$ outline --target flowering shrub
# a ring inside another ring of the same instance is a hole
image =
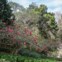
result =
[[[35,51],[41,52],[42,51],[41,48],[39,47],[39,45],[38,45],[38,36],[35,35],[35,36],[32,35],[32,30],[30,28],[27,27],[23,27],[23,29],[19,31],[20,26],[16,24],[14,26],[6,26],[6,23],[1,24],[4,25],[4,28],[3,27],[0,29],[0,41],[2,39],[4,40],[4,44],[6,42],[6,44],[12,44],[13,48],[15,48],[17,51],[18,49],[25,48],[29,49],[29,50],[34,50],[32,48],[36,48],[34,49]],[[6,38],[6,40],[4,38]],[[16,51],[14,50],[14,51]],[[35,46],[34,45],[35,45]],[[34,46],[34,47],[33,46]],[[38,47],[37,47],[38,46]],[[9,48],[9,47],[8,47]],[[44,50],[44,49],[43,50]]]
[[[18,39],[19,32],[17,32],[16,28],[13,26],[7,26],[5,22],[2,22],[2,19],[0,22],[0,48],[6,48],[4,49],[8,48],[8,50],[12,50],[11,51],[20,47],[20,42],[18,42],[17,37]],[[16,35],[16,33],[17,33],[17,34]]]

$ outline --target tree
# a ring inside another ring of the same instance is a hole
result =
[[[11,8],[7,2],[7,0],[0,0],[0,20],[1,20],[5,23],[7,24],[5,25],[12,25],[13,21],[11,20],[11,16],[13,16]],[[13,17],[13,19],[14,19],[14,18]]]
[[[48,13],[47,11],[47,7],[44,5],[40,5],[39,11],[40,9],[40,15],[38,23],[39,26],[38,27],[40,31],[41,35],[42,35],[46,38],[48,38],[50,36],[49,32],[51,32],[55,37],[57,29],[57,25],[55,21],[55,18],[53,13]]]
[[[7,0],[0,0],[0,52],[2,48],[3,51],[5,48],[5,51],[9,51],[13,48],[11,47],[15,47],[12,49],[14,50],[16,46],[17,49],[17,45],[15,46],[13,45],[17,44],[17,39],[14,43],[13,41],[18,37],[16,37],[16,33],[14,33],[18,31],[15,31],[14,21],[15,17],[12,13],[12,11],[8,3],[7,4]],[[8,44],[9,44],[9,45],[8,46]],[[12,44],[12,45],[11,46],[11,44]]]
[[[29,5],[28,9],[31,9],[29,10],[33,9],[37,9],[38,7],[35,2],[33,2]]]
[[[58,23],[57,22],[58,26],[59,30],[58,29],[58,34],[57,34],[60,40],[58,41],[62,42],[62,14],[60,13],[56,13],[56,19]]]
[[[39,33],[41,36],[42,37],[43,35],[44,40],[43,38],[43,43],[46,44],[46,45],[50,51],[51,51],[57,48],[57,41],[56,43],[57,37],[58,27],[56,22],[55,19],[54,13],[51,13],[47,12],[47,7],[44,5],[40,5],[40,7],[38,9],[39,19],[37,24],[38,24]],[[44,41],[45,39],[45,43]],[[55,39],[55,43],[54,41]],[[53,46],[50,46],[51,45]]]

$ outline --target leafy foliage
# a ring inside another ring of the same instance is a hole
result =
[[[4,0],[0,0],[0,6],[1,4],[0,11],[0,20],[1,20],[8,25],[12,25],[13,21],[12,23],[13,18],[11,21],[11,16],[13,16],[11,8],[7,2],[7,0],[2,1]]]
[[[50,58],[45,58],[45,57],[41,59],[42,58],[34,58],[25,56],[21,56],[17,55],[19,56],[14,55],[2,54],[0,54],[0,61],[7,62],[7,61],[12,62],[21,62],[19,61],[24,62],[41,62],[39,61],[44,62],[56,62],[60,60],[62,59]]]

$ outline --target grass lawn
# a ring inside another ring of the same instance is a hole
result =
[[[23,56],[17,55],[5,54],[0,54],[0,62],[62,62],[62,61],[58,61],[57,59],[51,58],[35,58]]]

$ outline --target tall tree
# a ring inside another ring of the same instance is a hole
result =
[[[40,5],[39,9],[40,15],[38,23],[40,32],[45,38],[48,38],[49,34],[49,32],[50,32],[55,35],[57,30],[57,25],[55,21],[55,18],[53,13],[48,13],[47,11],[47,7],[44,5]]]
[[[11,8],[7,2],[7,0],[0,0],[0,20],[1,20],[8,25],[11,25],[13,23],[11,19],[12,15],[13,16]]]

